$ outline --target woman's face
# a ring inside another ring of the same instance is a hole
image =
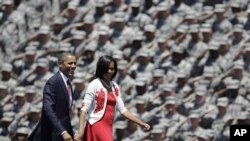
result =
[[[103,75],[103,77],[105,80],[109,80],[110,81],[111,80],[113,75],[114,75],[115,71],[114,62],[111,62],[109,66],[108,72]]]

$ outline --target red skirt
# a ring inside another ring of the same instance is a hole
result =
[[[113,141],[113,134],[112,129],[113,125],[114,115],[115,110],[116,100],[113,94],[108,94],[108,99],[106,109],[104,114],[101,120],[100,120],[92,125],[87,122],[85,129],[84,135],[82,141]]]

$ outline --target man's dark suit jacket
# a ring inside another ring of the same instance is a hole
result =
[[[60,73],[58,72],[47,81],[44,88],[43,95],[43,105],[41,118],[40,122],[36,128],[31,134],[29,137],[29,140],[36,141],[63,141],[63,139],[61,134],[63,131],[67,131],[73,138],[73,132],[70,120],[70,114],[69,100],[66,86]]]

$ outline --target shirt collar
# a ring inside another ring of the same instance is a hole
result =
[[[62,77],[65,84],[66,85],[67,85],[67,81],[69,78],[60,71],[59,72]]]

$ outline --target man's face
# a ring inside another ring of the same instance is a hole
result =
[[[59,67],[61,72],[68,77],[73,77],[74,72],[76,68],[76,58],[75,56],[67,55],[69,56],[65,56],[61,62],[59,62]]]

